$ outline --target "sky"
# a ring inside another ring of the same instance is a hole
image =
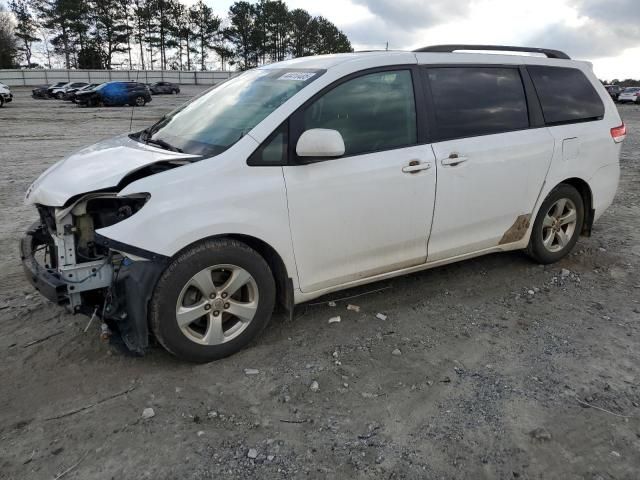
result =
[[[313,15],[325,16],[347,34],[355,50],[384,49],[388,41],[389,49],[412,49],[427,45],[451,43],[516,45],[542,47],[564,50],[572,58],[591,61],[600,79],[640,78],[640,0],[285,0],[290,9],[303,8]],[[225,17],[232,0],[205,0],[219,16]],[[189,0],[184,3],[195,3]]]

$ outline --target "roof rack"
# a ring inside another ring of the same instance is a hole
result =
[[[450,45],[441,45],[429,46],[413,50],[415,52],[433,52],[450,53],[461,50],[502,51],[509,52],[507,51],[534,53],[538,53],[546,55],[548,58],[563,59],[571,59],[568,55],[562,51],[542,48],[523,47],[495,45],[476,45],[452,44]]]

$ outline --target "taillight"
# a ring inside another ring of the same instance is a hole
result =
[[[621,125],[617,127],[611,128],[611,135],[615,143],[619,143],[623,141],[625,139],[626,135],[626,126],[623,122]]]

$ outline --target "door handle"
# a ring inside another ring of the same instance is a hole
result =
[[[431,168],[431,163],[422,163],[417,160],[411,160],[408,165],[403,167],[402,170],[404,173],[408,173],[412,174],[416,173],[420,171],[427,170]]]
[[[444,166],[456,166],[465,162],[468,160],[468,157],[459,155],[460,154],[455,153],[451,153],[448,158],[441,160],[441,164]]]

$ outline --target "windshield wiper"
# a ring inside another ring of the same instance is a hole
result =
[[[183,153],[184,153],[182,149],[178,148],[161,139],[157,139],[147,138],[145,141],[146,144],[151,144],[159,146],[164,149],[176,152]]]

